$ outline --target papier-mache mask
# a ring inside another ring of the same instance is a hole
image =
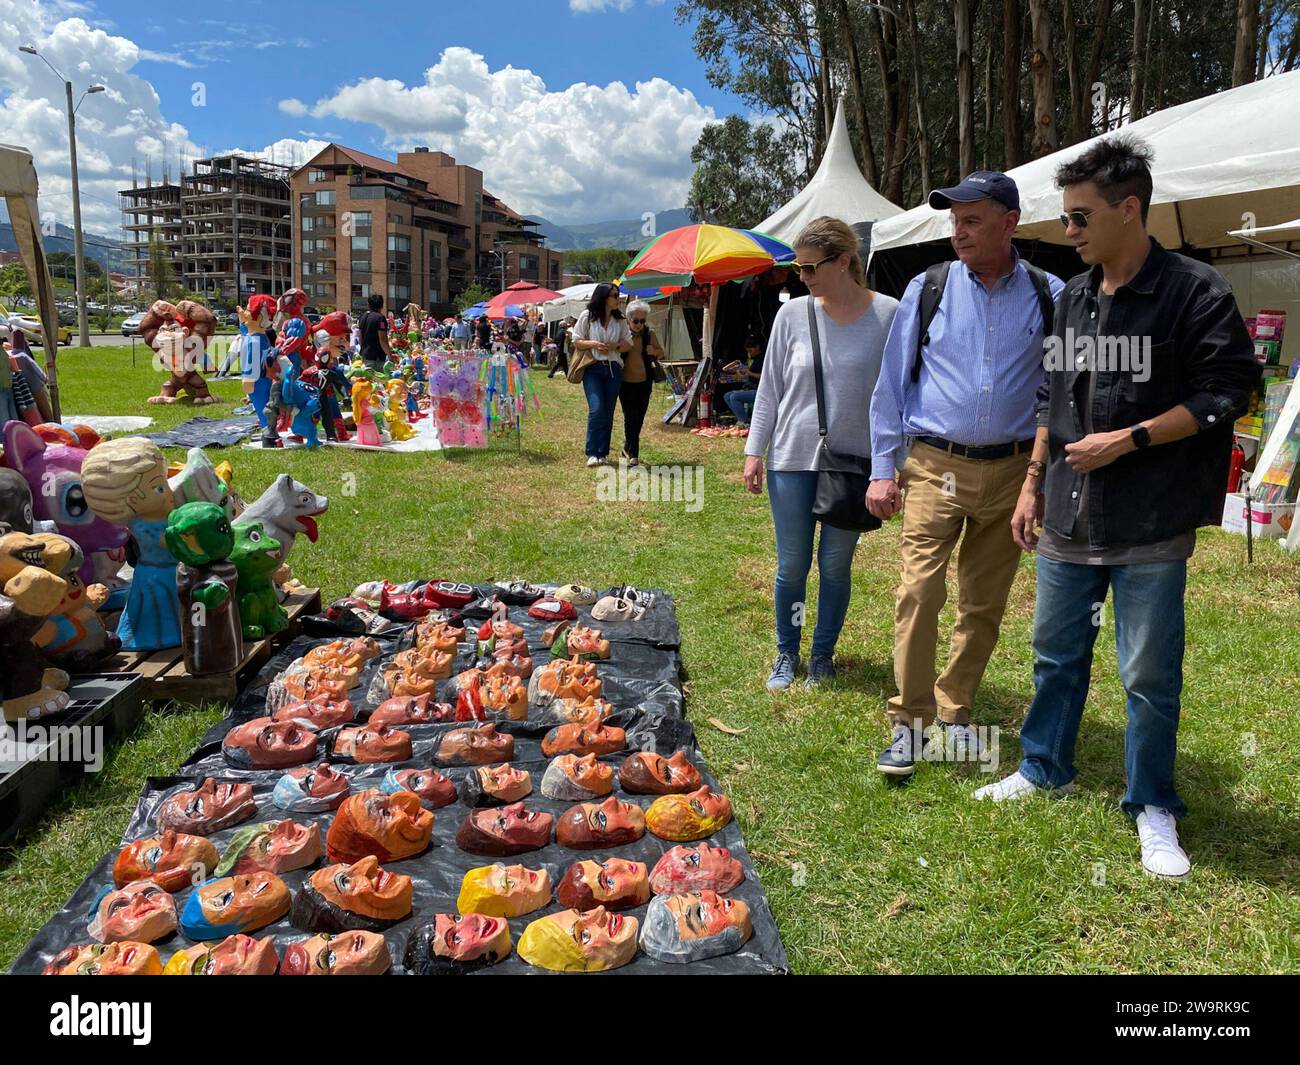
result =
[[[646,825],[644,813],[640,807],[611,796],[600,803],[584,803],[573,806],[562,815],[557,822],[556,837],[560,845],[576,849],[587,849],[616,846],[635,841],[644,835]]]
[[[273,790],[272,798],[276,805],[291,812],[312,813],[323,812],[337,808],[351,792],[351,785],[348,776],[325,763],[314,766],[302,766],[290,770],[278,780]]]
[[[520,800],[532,792],[531,774],[527,771],[516,769],[508,763],[495,766],[482,766],[469,769],[464,775],[460,785],[459,793],[462,803],[473,808],[505,805]]]
[[[384,936],[380,933],[362,930],[354,930],[339,934],[322,933],[286,946],[280,975],[381,975],[390,968],[391,959]]]
[[[421,975],[451,975],[464,974],[497,963],[509,956],[511,945],[509,925],[504,918],[475,913],[461,914],[438,913],[432,921],[415,930],[408,940],[404,958],[405,969],[410,973]]]
[[[375,727],[368,726],[343,727],[335,737],[332,753],[334,757],[360,764],[387,763],[410,760],[412,753],[410,733],[383,725]]]
[[[543,916],[528,925],[518,943],[518,953],[528,964],[554,971],[591,972],[615,969],[631,961],[636,952],[638,924],[636,919],[609,912],[602,906],[589,911],[566,910]]]
[[[159,830],[171,829],[195,835],[207,836],[252,818],[257,810],[250,783],[219,782],[209,776],[196,789],[179,791],[168,797],[159,808],[156,820]]]
[[[153,946],[138,942],[117,942],[106,944],[82,944],[65,947],[42,971],[42,975],[70,976],[81,975],[161,975],[162,963],[157,951]]]
[[[273,975],[276,971],[279,961],[273,940],[258,939],[242,934],[234,934],[216,943],[201,943],[181,950],[171,956],[163,969],[163,975]]]
[[[393,769],[389,768],[380,784],[380,790],[389,793],[405,790],[416,795],[426,809],[436,810],[455,802],[457,798],[456,784],[452,779],[432,769]]]
[[[434,814],[423,807],[418,796],[408,791],[388,793],[378,789],[368,789],[351,796],[340,806],[327,832],[326,853],[330,861],[352,864],[369,855],[381,863],[408,858],[428,848],[434,824]]]
[[[181,918],[181,930],[190,940],[215,940],[235,933],[256,931],[278,920],[288,912],[291,900],[289,890],[279,876],[270,872],[260,871],[212,880],[196,888],[187,899]]]
[[[602,724],[589,725],[565,724],[551,729],[544,737],[541,744],[543,752],[548,758],[563,753],[606,755],[626,748],[626,736],[624,728]]]
[[[728,849],[700,843],[693,846],[677,845],[663,854],[650,873],[651,890],[657,895],[679,894],[708,889],[720,893],[730,892],[744,880],[744,873],[742,864],[731,856]]]
[[[548,763],[541,785],[541,792],[545,797],[561,801],[578,802],[602,797],[611,793],[613,786],[613,768],[599,761],[595,755],[564,754],[553,759]]]
[[[597,620],[603,621],[636,622],[642,620],[645,614],[645,607],[635,603],[630,599],[624,597],[607,595],[596,602],[592,609],[592,616]]]
[[[420,695],[394,696],[382,701],[371,714],[367,722],[372,728],[384,725],[392,727],[403,727],[408,725],[441,723],[455,720],[455,708],[453,704],[435,702],[432,692]]]
[[[233,766],[246,769],[281,768],[302,764],[313,759],[317,752],[317,738],[315,733],[294,721],[275,720],[270,717],[258,717],[250,720],[228,731],[223,740],[223,753],[227,762]]]
[[[314,823],[302,824],[286,819],[278,822],[260,823],[243,827],[234,834],[215,870],[217,877],[255,872],[261,870],[278,873],[309,867],[321,856],[321,838],[319,825]]]
[[[609,911],[621,911],[645,904],[651,898],[646,864],[618,858],[608,858],[602,861],[586,860],[575,862],[560,880],[556,890],[557,902],[571,910],[586,911],[602,905]]]
[[[676,842],[689,842],[702,839],[724,827],[732,820],[732,806],[726,796],[714,792],[706,785],[690,793],[665,795],[656,799],[645,812],[646,824],[650,831],[658,837]]]
[[[119,888],[138,880],[151,880],[168,892],[174,892],[207,879],[219,861],[217,847],[205,837],[168,830],[159,835],[136,840],[122,848],[114,862],[114,882]]]
[[[554,594],[555,599],[576,605],[591,605],[596,603],[598,596],[593,588],[572,584],[566,584],[558,587]]]
[[[437,748],[436,760],[443,765],[482,765],[494,762],[510,761],[514,754],[514,736],[507,733],[498,732],[494,723],[477,727],[467,727],[448,731]]]
[[[687,758],[683,751],[679,750],[667,757],[651,752],[635,752],[624,760],[619,769],[619,783],[625,791],[641,794],[665,794],[691,792],[703,784],[702,774]]]
[[[169,893],[151,880],[139,880],[117,889],[104,888],[92,906],[87,931],[91,937],[101,943],[130,941],[150,943],[167,936],[176,930],[178,922],[175,901]]]
[[[350,700],[331,701],[324,698],[309,700],[300,700],[289,703],[277,709],[272,716],[276,722],[294,722],[303,728],[318,732],[340,725],[352,722],[357,714]]]
[[[640,939],[641,948],[648,955],[664,962],[683,963],[697,961],[735,952],[752,936],[750,910],[743,900],[724,897],[710,890],[682,894],[655,896],[648,907]]]
[[[304,881],[293,903],[290,923],[304,931],[337,933],[358,930],[379,932],[408,917],[412,909],[413,884],[410,876],[387,872],[372,855],[351,864],[334,864],[317,871]]]
[[[457,847],[469,853],[496,856],[508,856],[542,848],[549,843],[553,821],[549,813],[528,810],[521,801],[501,808],[472,811],[459,827],[456,838]]]
[[[467,870],[462,881],[457,904],[460,913],[476,913],[505,918],[519,917],[541,908],[549,903],[551,894],[550,874],[546,869],[530,870],[521,865],[497,864]]]

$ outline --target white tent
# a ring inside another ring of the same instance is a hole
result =
[[[817,171],[805,187],[793,198],[773,214],[752,228],[790,244],[805,225],[816,217],[827,215],[838,218],[852,225],[879,220],[900,214],[902,209],[883,197],[864,179],[857,163],[844,116],[842,97],[838,105],[832,131]]]
[[[1149,221],[1149,231],[1167,248],[1240,249],[1239,239],[1228,231],[1277,224],[1300,215],[1300,70],[1268,78],[1160,111],[1121,128],[1143,139],[1154,150],[1154,195]],[[1081,153],[1092,142],[1087,140],[1009,171],[1019,187],[1022,215],[1016,236],[1066,244],[1065,231],[1059,222],[1061,194],[1052,181],[1058,164]],[[872,254],[950,237],[949,214],[924,204],[880,222],[872,232]]]
[[[38,182],[31,153],[24,148],[0,144],[0,196],[4,197],[18,249],[37,303],[39,318],[41,322],[49,392],[55,420],[60,416],[56,363],[58,320],[54,291],[45,258],[37,204]]]
[[[561,297],[542,304],[543,321],[548,324],[571,316],[576,319],[586,307],[597,285],[593,282],[574,285],[559,290]]]

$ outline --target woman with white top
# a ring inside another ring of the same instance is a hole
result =
[[[783,303],[774,320],[745,448],[744,482],[749,492],[762,493],[765,457],[777,552],[775,599],[777,654],[767,685],[772,691],[790,687],[798,668],[807,579],[811,567],[817,519],[813,516],[820,442],[808,301],[812,299],[823,369],[828,449],[837,453],[870,456],[869,410],[885,343],[899,302],[867,288],[855,232],[842,220],[824,216],[811,221],[795,239],[796,266],[811,295]],[[850,603],[852,559],[859,533],[823,525],[817,552],[819,579],[816,620],[807,671],[808,687],[834,678],[833,652]]]
[[[622,382],[624,353],[632,347],[631,333],[627,320],[619,308],[619,289],[612,283],[601,283],[595,288],[586,310],[582,312],[573,330],[573,351],[589,351],[594,361],[588,365],[582,375],[582,382],[589,408],[585,450],[588,468],[607,463],[615,409]]]

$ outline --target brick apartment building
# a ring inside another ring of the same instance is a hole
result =
[[[399,154],[395,162],[332,143],[290,176],[295,256],[294,283],[303,288],[316,308],[363,310],[372,292],[385,296],[385,307],[398,310],[411,301],[440,314],[450,311],[455,297],[474,280],[493,292],[508,284],[524,279],[558,289],[563,271],[563,255],[546,248],[535,226],[483,188],[483,174],[443,153],[421,148]]]

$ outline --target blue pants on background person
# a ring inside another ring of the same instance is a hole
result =
[[[777,554],[775,598],[777,650],[798,656],[805,607],[807,580],[813,557],[813,543],[818,523],[812,514],[818,478],[817,471],[767,471],[767,484],[775,531]],[[851,564],[860,532],[843,530],[822,525],[817,553],[819,584],[816,619],[810,654],[831,656],[847,614],[851,593]]]
[[[609,455],[615,409],[622,381],[622,364],[614,361],[596,361],[588,365],[582,376],[582,384],[589,408],[587,427],[585,454],[589,457],[603,458]]]
[[[1094,644],[1105,617],[1103,612],[1108,586],[1113,594],[1112,609],[1120,675],[1127,694],[1127,725],[1125,735],[1126,791],[1121,808],[1134,818],[1146,806],[1161,807],[1180,818],[1187,811],[1173,784],[1185,634],[1184,619],[1185,560],[1116,566],[1073,564],[1037,556],[1037,596],[1033,642],[1035,695],[1021,730],[1022,762],[1018,771],[1032,783],[1047,790],[1067,784],[1075,778],[1074,750],[1088,691]]]
[[[755,389],[732,390],[723,396],[726,403],[739,423],[747,425],[750,421],[757,393]]]

